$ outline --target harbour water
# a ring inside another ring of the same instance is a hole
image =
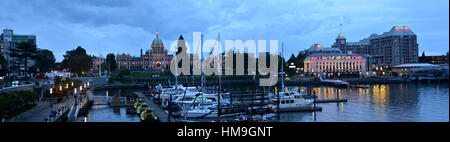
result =
[[[339,91],[340,98],[345,98],[349,101],[338,103],[330,103],[316,104],[322,108],[322,112],[302,112],[280,113],[280,122],[449,122],[449,84],[413,84],[406,83],[404,84],[390,84],[366,85],[366,88],[336,88],[328,86],[324,86],[312,87],[319,99],[331,99],[335,98]],[[86,117],[86,122],[139,122],[139,118],[135,115],[131,114],[127,114],[127,108],[113,108],[106,105],[93,105]],[[99,91],[94,94],[99,95],[104,94],[104,91]]]
[[[338,90],[341,98],[346,97],[349,102],[317,104],[323,108],[322,112],[302,112],[284,113],[280,114],[280,121],[285,122],[309,122],[313,121],[324,122],[449,122],[449,84],[382,84],[380,85],[368,85],[368,88],[359,88],[339,89],[324,86],[318,87],[314,87],[319,99],[328,99],[335,98]]]
[[[140,119],[138,118],[136,114],[131,114],[127,113],[127,109],[132,109],[134,108],[120,107],[111,107],[108,105],[93,105],[86,116],[79,117],[78,121],[95,122],[140,122]]]

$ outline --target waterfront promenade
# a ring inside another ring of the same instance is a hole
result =
[[[36,106],[29,110],[15,116],[7,120],[9,122],[44,122],[44,118],[49,118],[50,115],[53,107],[57,112],[58,110],[59,109],[63,107],[68,108],[73,104],[74,104],[75,100],[70,94],[68,98],[63,100],[63,102],[58,103],[54,103],[57,101],[55,100],[51,100],[38,102]],[[51,119],[53,120],[49,120],[49,121],[53,121],[56,119]],[[52,107],[50,107],[51,105],[52,103]]]

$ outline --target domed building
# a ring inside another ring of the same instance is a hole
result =
[[[118,64],[118,69],[124,68],[128,68],[132,71],[152,71],[161,72],[166,70],[169,68],[170,62],[172,59],[173,55],[168,55],[168,52],[164,47],[163,41],[159,38],[159,34],[157,31],[155,37],[153,40],[151,44],[150,49],[145,51],[145,53],[144,54],[142,48],[140,52],[140,57],[135,57],[128,54],[121,54],[123,55],[117,54],[116,57],[116,61]]]
[[[168,68],[171,60],[173,56],[172,55],[168,55],[168,52],[164,47],[163,41],[159,38],[159,34],[157,31],[155,37],[153,40],[151,44],[150,50],[146,51],[145,55],[142,55],[142,51],[141,54],[142,58],[143,56],[145,67],[148,70],[159,71],[163,71]]]

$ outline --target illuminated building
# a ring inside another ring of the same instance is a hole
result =
[[[362,72],[366,72],[366,59],[359,55],[355,54],[346,53],[342,53],[339,49],[333,48],[325,48],[318,44],[314,44],[311,48],[307,50],[308,55],[304,61],[304,72],[309,74],[326,75],[330,74],[332,76],[352,76],[357,77]]]
[[[129,54],[116,54],[116,61],[118,65],[118,69],[124,68],[128,68],[132,71],[163,71],[169,68],[170,61],[172,60],[173,56],[174,55],[168,55],[168,52],[164,47],[163,41],[159,38],[159,33],[157,32],[154,39],[153,40],[150,47],[150,50],[147,50],[144,55],[142,48],[139,57],[132,56],[128,53]]]
[[[443,77],[448,79],[449,73],[449,69],[448,65],[438,65],[426,63],[414,63],[410,64],[403,64],[392,67],[392,72],[396,75],[394,76],[409,77],[412,79],[416,77],[434,77],[432,78],[439,77]]]
[[[332,46],[332,48],[339,48],[342,52],[347,53],[349,52],[357,54],[367,58],[371,56],[371,62],[376,66],[393,66],[401,64],[410,63],[418,63],[418,50],[417,37],[415,33],[411,31],[410,27],[404,26],[400,27],[394,26],[391,30],[380,35],[374,34],[357,42],[347,42],[345,38],[341,32],[335,42]]]
[[[118,65],[118,69],[126,68],[130,70],[131,71],[143,71],[145,70],[144,61],[141,57],[136,57],[132,56],[128,53],[129,54],[124,54],[124,53],[122,54],[116,54],[116,61]]]

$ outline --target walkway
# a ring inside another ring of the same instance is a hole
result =
[[[52,108],[50,106],[51,102],[49,101],[44,101],[42,102],[38,102],[36,107],[34,107],[31,109],[18,115],[11,118],[6,121],[10,122],[44,122],[44,119],[49,117],[51,113]],[[52,107],[57,111],[59,108],[64,107],[70,107],[75,101],[71,94],[69,97],[62,102],[57,104],[53,104]],[[51,101],[54,103],[57,101],[55,100]]]

